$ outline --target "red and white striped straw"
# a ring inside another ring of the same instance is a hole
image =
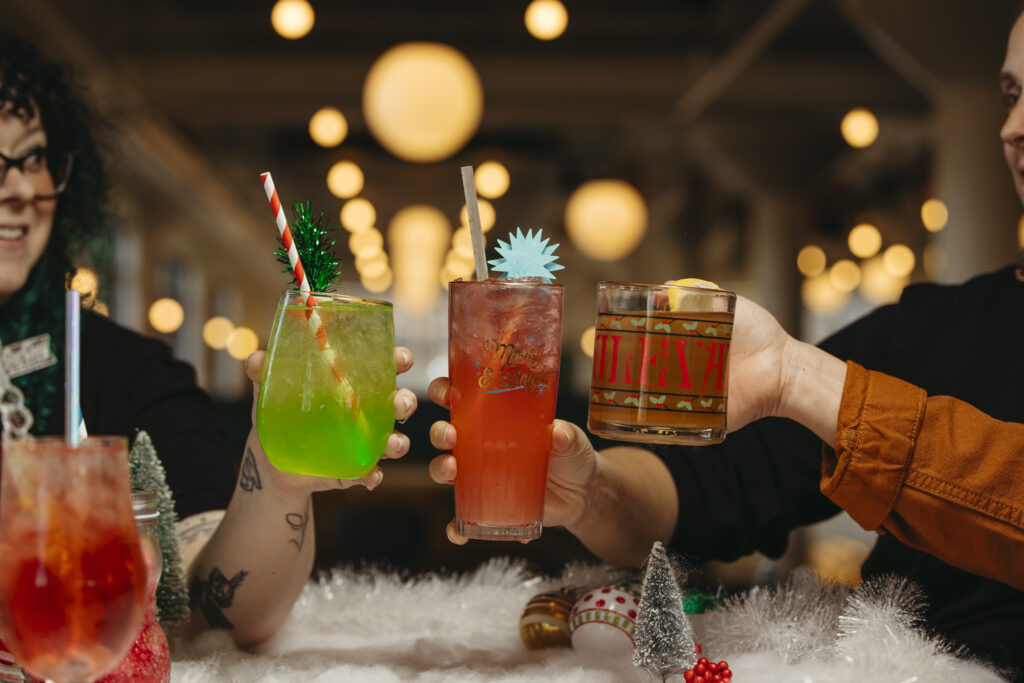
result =
[[[268,171],[260,174],[267,197],[284,245],[296,280],[299,284],[300,293],[306,296],[306,304],[312,307],[316,304],[310,293],[310,287],[291,234],[284,211],[271,175]]]
[[[290,263],[301,294],[305,297],[307,306],[311,309],[316,309],[317,301],[311,293],[309,282],[302,265],[287,222],[282,205],[272,178],[270,172],[262,172],[260,176],[284,245],[288,253]],[[329,347],[327,335],[320,317],[315,310],[308,310],[306,314],[310,328],[319,343],[320,349],[330,353],[332,365],[332,373],[339,382],[344,382],[345,378],[339,370],[333,356],[333,350]]]

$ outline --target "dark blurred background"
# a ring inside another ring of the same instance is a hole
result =
[[[413,349],[418,366],[400,382],[420,394],[421,410],[403,427],[414,443],[411,456],[385,466],[385,485],[371,494],[354,490],[317,496],[319,567],[354,561],[382,562],[407,571],[468,568],[495,554],[520,555],[547,572],[587,553],[568,534],[552,528],[536,543],[450,545],[443,534],[453,508],[451,491],[428,481],[428,426],[445,414],[424,397],[429,378],[446,373],[446,281],[472,272],[460,219],[462,165],[493,172],[476,180],[495,217],[488,244],[517,227],[540,228],[557,243],[566,292],[559,416],[584,425],[590,369],[587,349],[597,280],[663,281],[691,275],[712,280],[764,304],[797,336],[813,342],[922,279],[956,282],[1016,259],[1021,210],[1001,156],[998,130],[1005,112],[997,82],[1006,38],[1019,7],[1012,0],[538,0],[534,2],[257,0],[0,0],[5,24],[71,65],[110,126],[104,147],[115,174],[117,238],[109,263],[82,263],[99,276],[77,282],[92,304],[127,326],[167,340],[223,406],[235,453],[248,430],[250,390],[239,359],[266,345],[276,301],[287,283],[273,259],[276,233],[257,174],[272,170],[284,204],[307,200],[346,228],[338,233],[343,290],[395,301],[397,341]],[[873,537],[841,518],[798,535],[781,564],[757,556],[711,570],[725,583],[759,581],[802,563],[851,581]],[[345,131],[319,143],[312,139],[311,120],[337,124],[340,114]]]

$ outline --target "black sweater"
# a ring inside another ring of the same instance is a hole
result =
[[[166,471],[168,484],[174,496],[179,519],[207,510],[226,508],[234,487],[233,454],[226,453],[223,418],[212,399],[196,385],[194,369],[189,365],[174,359],[168,346],[159,340],[143,337],[91,312],[83,311],[81,347],[81,408],[89,433],[97,435],[125,435],[132,442],[140,429],[148,432]],[[63,392],[58,392],[53,409],[53,432],[63,433]]]
[[[965,401],[999,420],[1024,422],[1024,286],[1009,267],[956,286],[925,284],[906,288],[898,304],[881,307],[822,342],[821,347],[840,358],[847,359],[918,385],[930,395],[948,395]],[[663,450],[660,454],[672,472],[680,497],[680,515],[671,545],[676,551],[697,559],[729,560],[757,550],[775,558],[785,550],[789,532],[797,526],[822,521],[840,510],[820,492],[822,442],[812,432],[787,419],[765,419],[728,436],[723,444],[703,448]],[[862,569],[865,577],[894,572],[919,582],[928,599],[927,621],[932,628],[987,660],[1016,669],[1014,680],[1024,680],[1024,594],[1002,583],[965,572],[882,533]]]

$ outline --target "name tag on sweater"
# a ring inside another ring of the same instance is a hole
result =
[[[10,378],[16,378],[57,364],[57,358],[51,349],[50,342],[51,338],[49,332],[10,344],[4,345],[0,349],[0,358]]]

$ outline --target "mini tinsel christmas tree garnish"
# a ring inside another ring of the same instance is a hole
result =
[[[309,202],[295,204],[294,217],[290,225],[290,233],[309,284],[310,290],[314,292],[327,292],[339,277],[338,262],[335,257],[335,240],[329,238],[329,234],[338,229],[329,227],[325,213],[321,211],[319,217],[314,218]],[[273,253],[283,266],[282,272],[289,274],[294,287],[299,288],[289,256],[282,237],[279,232],[278,237],[281,248]]]
[[[190,609],[189,598],[178,538],[174,527],[178,521],[172,494],[166,482],[165,472],[148,432],[139,431],[129,454],[132,488],[142,490],[155,491],[159,516],[154,532],[162,553],[163,568],[157,590],[157,619],[163,627],[170,628],[183,624],[189,617]]]
[[[684,611],[682,595],[675,571],[662,544],[656,541],[648,559],[636,623],[635,646],[633,661],[636,666],[643,666],[663,680],[674,674],[681,674],[687,669],[695,665],[697,660],[696,647],[692,627]]]
[[[499,239],[497,251],[502,258],[489,260],[495,270],[504,272],[507,278],[530,277],[538,277],[550,284],[554,276],[553,271],[563,269],[562,265],[554,263],[559,257],[552,253],[560,244],[548,245],[549,238],[542,239],[542,230],[538,229],[535,236],[531,229],[524,237],[521,228],[517,228],[515,235],[509,234],[509,239],[507,243]]]

